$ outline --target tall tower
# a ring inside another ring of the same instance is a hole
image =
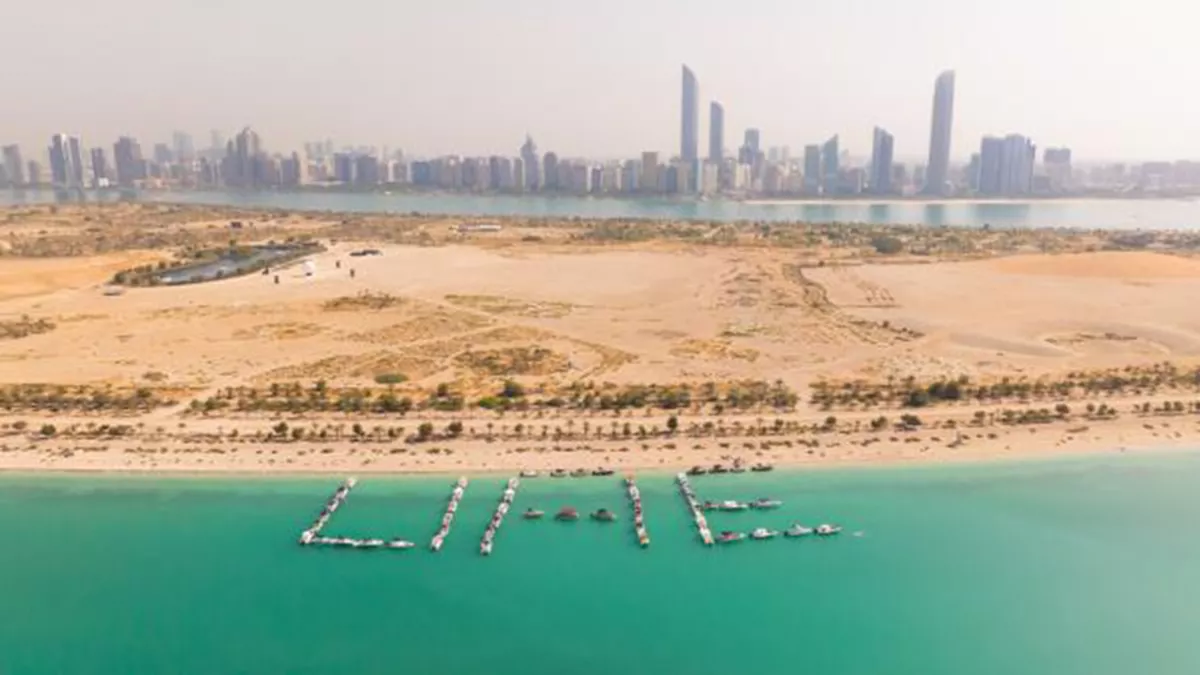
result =
[[[62,134],[55,134],[51,139],[51,144],[49,149],[52,177],[55,186],[61,188],[80,188],[83,184],[83,174],[82,157],[79,138]]]
[[[536,145],[531,137],[527,134],[525,143],[521,146],[520,155],[523,163],[524,175],[524,185],[526,190],[535,191],[542,187],[542,182],[540,176],[541,161],[538,154]]]
[[[718,101],[713,101],[710,105],[709,143],[708,156],[709,161],[719,162],[723,159],[724,137],[724,112],[723,107]]]
[[[950,153],[953,117],[955,78],[954,71],[945,71],[939,75],[935,83],[929,155],[927,166],[925,193],[939,195],[945,193]]]
[[[878,195],[892,194],[893,143],[894,137],[884,129],[876,127],[874,131],[871,170],[869,180],[869,187],[871,192]]]
[[[680,156],[683,161],[694,163],[698,158],[698,109],[699,93],[697,81],[692,71],[684,64],[682,72],[681,127],[681,141]]]

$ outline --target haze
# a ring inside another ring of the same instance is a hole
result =
[[[307,140],[331,138],[338,144],[388,145],[412,153],[515,153],[527,130],[542,147],[567,156],[626,157],[647,149],[678,153],[680,63],[689,64],[700,81],[705,138],[708,100],[720,100],[726,108],[726,146],[736,148],[746,125],[762,129],[764,146],[800,146],[838,133],[854,155],[867,155],[875,124],[896,134],[896,157],[923,160],[928,147],[933,79],[945,68],[957,71],[953,157],[964,161],[985,133],[1023,132],[1043,146],[1070,146],[1080,160],[1200,158],[1200,96],[1191,85],[1200,47],[1191,34],[1197,12],[1177,2],[1099,3],[1074,0],[1019,0],[983,5],[952,0],[808,2],[763,0],[751,6],[711,0],[678,0],[597,2],[457,0],[424,3],[345,0],[334,3],[116,0],[100,5],[72,0],[66,3],[28,3],[8,16],[0,140],[42,149],[53,132],[79,133],[87,144],[109,145],[118,134],[132,133],[146,142],[167,140],[173,129],[189,130],[205,146],[210,128],[228,132],[253,124],[271,150],[292,149]]]

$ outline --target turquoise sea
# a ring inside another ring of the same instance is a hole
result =
[[[501,493],[501,476],[473,479],[444,552],[323,550],[298,547],[294,541],[341,478],[226,478],[53,475],[0,477],[0,608],[0,673],[478,673],[535,675],[637,673],[1005,674],[1110,675],[1200,673],[1200,489],[1200,454],[1104,457],[1027,463],[841,470],[699,477],[693,481],[702,499],[777,497],[786,503],[778,512],[713,515],[714,530],[836,521],[848,529],[839,538],[746,542],[726,548],[701,546],[669,474],[640,476],[652,546],[644,551],[634,544],[629,507],[617,478],[525,480],[513,509],[612,506],[622,519],[614,524],[505,521],[490,559],[477,555],[478,540]],[[436,527],[453,479],[365,477],[326,529],[329,534],[404,536],[425,544]]]
[[[607,218],[644,218],[717,221],[813,222],[818,223],[849,222],[931,226],[1056,227],[1118,229],[1188,229],[1200,227],[1200,199],[1125,199],[1041,200],[981,203],[961,201],[948,203],[844,201],[824,203],[758,203],[727,200],[593,198],[564,195],[482,195],[435,193],[244,192],[222,190],[214,191],[147,191],[131,196],[139,201],[322,211],[378,213],[416,212],[454,215]],[[0,191],[0,205],[51,203],[65,199],[49,190]],[[82,198],[88,201],[112,201],[131,197],[114,191],[83,193]],[[64,201],[78,201],[79,194]]]

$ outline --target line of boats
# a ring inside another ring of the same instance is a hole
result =
[[[712,474],[743,473],[747,471],[746,467],[739,461],[735,461],[731,466],[727,467],[722,464],[715,464],[710,467],[705,467],[700,465],[696,465],[685,471],[686,475],[693,476]],[[767,463],[757,463],[749,467],[749,471],[754,472],[768,472],[773,471],[774,465]]]
[[[780,536],[781,532],[763,527],[759,527],[748,533],[733,531],[722,531],[715,540],[719,543],[724,544],[742,541],[748,538],[754,540],[762,540],[773,539]],[[783,531],[782,536],[790,538],[799,538],[814,534],[818,536],[833,536],[843,531],[840,526],[829,524],[821,524],[815,528],[807,527],[799,523],[795,523]]]
[[[305,545],[327,543],[324,538],[319,537],[321,531],[327,524],[333,515],[344,502],[353,488],[357,485],[357,480],[351,477],[341,484],[327,501],[318,516],[308,529],[304,530],[299,539],[300,545]]]
[[[625,486],[634,511],[634,519],[635,533],[638,539],[639,545],[644,548],[650,544],[650,539],[644,521],[644,515],[640,492],[636,484],[634,476],[631,474],[625,478]]]
[[[465,477],[460,477],[452,491],[450,498],[439,529],[432,539],[430,545],[431,550],[436,552],[440,550],[445,540],[449,533],[460,502],[468,485],[468,479]]]
[[[400,539],[385,540],[380,538],[360,539],[345,537],[315,537],[309,544],[316,545],[327,545],[337,547],[360,549],[409,549],[417,546],[413,542]]]
[[[579,513],[576,508],[569,506],[564,506],[555,514],[555,520],[560,521],[575,521],[579,519]],[[591,514],[591,519],[604,522],[613,522],[617,519],[615,513],[603,507],[598,509]],[[544,511],[530,506],[523,514],[523,518],[527,520],[541,520],[545,515]]]
[[[486,557],[492,553],[495,535],[502,523],[512,504],[519,486],[519,479],[514,477],[509,479],[505,490],[494,514],[486,529],[480,544],[480,553]]]
[[[591,476],[596,477],[614,476],[615,472],[612,468],[600,467],[592,470],[582,468],[569,471],[560,468],[550,471],[547,475],[552,478],[567,478],[565,477],[578,478]],[[536,478],[542,475],[538,470],[522,470],[519,475],[522,478]]]
[[[707,545],[712,545],[714,540],[710,529],[686,473],[679,473],[676,477],[680,492],[692,513],[698,531],[703,542]]]
[[[768,498],[761,498],[746,502],[741,502],[732,500],[720,501],[705,501],[702,506],[703,511],[725,511],[729,512],[738,511],[744,511],[752,509],[757,510],[767,510],[779,508],[782,504],[782,501]]]

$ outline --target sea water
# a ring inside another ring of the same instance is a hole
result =
[[[777,511],[710,514],[713,531],[838,522],[847,528],[840,536],[703,547],[670,474],[639,476],[651,547],[636,546],[631,510],[619,478],[525,479],[489,559],[478,555],[478,542],[501,494],[505,476],[474,477],[441,554],[427,551],[455,477],[391,478],[364,476],[325,534],[409,538],[421,546],[409,551],[336,550],[295,544],[341,478],[218,478],[54,475],[0,477],[0,673],[475,673],[539,675],[625,673],[1013,674],[1200,673],[1200,536],[1200,454],[977,465],[792,472],[694,477],[701,500],[777,498],[785,502]],[[586,518],[598,507],[614,508],[620,519],[611,525]],[[580,522],[554,522],[552,514],[565,505],[580,509]],[[545,521],[524,521],[519,513],[532,506],[548,511]]]
[[[678,220],[843,223],[853,222],[886,225],[1101,228],[1106,229],[1194,229],[1200,226],[1200,199],[1092,199],[979,202],[872,202],[864,200],[847,200],[818,203],[759,203],[720,199],[705,201],[646,197],[632,198],[599,198],[565,195],[479,195],[444,193],[380,193],[244,191],[146,191],[131,195],[119,192],[90,192],[62,195],[50,190],[0,191],[0,206],[79,201],[108,202],[126,199],[148,202],[277,209],[377,213],[423,213],[484,216],[517,216],[563,218],[642,218]]]

